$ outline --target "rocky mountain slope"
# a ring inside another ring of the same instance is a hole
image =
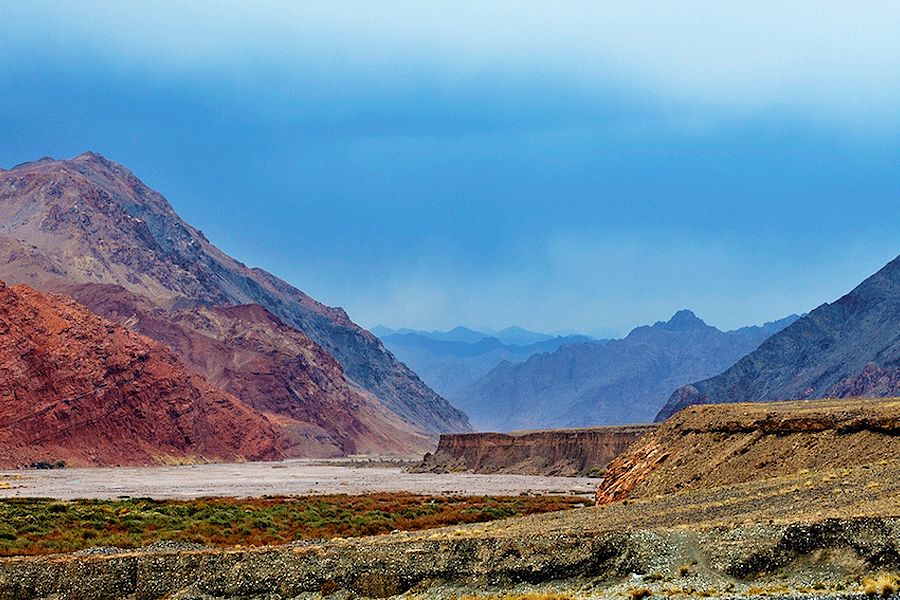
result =
[[[179,218],[167,201],[124,168],[91,152],[69,160],[41,159],[0,173],[0,277],[41,287],[89,283],[116,284],[164,309],[197,305],[260,305],[288,325],[301,331],[339,361],[349,381],[373,394],[389,410],[422,432],[467,431],[470,427],[465,415],[427,387],[413,372],[394,357],[375,336],[355,325],[342,309],[326,307],[285,282],[260,269],[252,269],[221,252],[197,230]]]
[[[714,374],[729,366],[797,317],[791,317],[760,327],[750,327],[724,332],[708,325],[689,311],[683,310],[675,314],[669,321],[636,328],[623,339],[602,344],[569,344],[549,353],[535,355],[520,364],[502,363],[477,382],[450,398],[469,414],[478,429],[499,431],[555,427],[572,427],[650,422],[672,391],[702,373]]]
[[[248,405],[264,413],[280,428],[286,456],[329,457],[362,453],[415,453],[431,446],[428,439],[387,409],[368,392],[347,383],[340,365],[324,350],[299,331],[288,326],[259,305],[222,306],[196,306],[175,310],[165,310],[119,286],[99,284],[66,285],[61,290],[100,315],[163,343],[175,351],[187,366]]]
[[[900,395],[900,257],[897,257],[846,295],[831,304],[824,304],[766,341],[757,349],[720,374],[683,387],[674,392],[657,416],[657,420],[663,420],[685,407],[695,404],[766,401],[831,397],[883,397]]]
[[[447,339],[435,339],[429,334],[407,332],[384,335],[381,340],[391,352],[411,368],[433,389],[445,397],[455,397],[465,388],[478,380],[502,362],[519,363],[536,354],[554,351],[564,345],[574,343],[590,343],[603,344],[605,340],[594,340],[585,336],[564,336],[552,337],[525,345],[508,344],[493,336],[484,335],[476,341]],[[452,334],[461,328],[446,333]]]
[[[38,462],[64,461],[68,465],[154,464],[175,461],[261,459],[280,457],[278,434],[268,419],[187,369],[168,348],[95,315],[65,296],[40,293],[26,286],[8,287],[0,282],[0,467],[16,467]]]

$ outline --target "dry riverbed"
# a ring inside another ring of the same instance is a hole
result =
[[[587,478],[503,475],[407,473],[399,466],[358,468],[347,463],[303,460],[290,460],[279,462],[254,462],[235,464],[210,464],[152,467],[84,468],[46,470],[22,470],[0,471],[0,498],[43,497],[61,499],[112,499],[128,497],[146,497],[160,499],[185,499],[211,496],[242,497],[325,494],[363,494],[385,492],[439,495],[492,495],[505,496],[525,494],[593,495],[599,480]]]

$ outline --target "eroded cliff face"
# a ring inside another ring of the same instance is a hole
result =
[[[0,281],[0,467],[26,466],[35,462],[61,460],[70,465],[143,465],[172,461],[270,459],[281,456],[279,435],[267,418],[188,369],[167,347],[96,315],[65,296],[41,293],[26,286],[7,287]]]
[[[627,498],[642,498],[710,488],[790,475],[806,470],[813,471],[872,464],[896,457],[900,451],[900,398],[888,399],[851,399],[804,401],[758,404],[697,405],[686,408],[659,426],[657,430],[644,437],[610,463],[597,494],[597,504],[606,504]],[[877,480],[872,489],[877,491]]]
[[[432,454],[428,454],[415,470],[425,472],[467,471],[477,473],[510,473],[536,475],[563,475],[568,476],[598,474],[617,456],[643,435],[656,429],[651,424],[629,426],[523,432],[506,434],[496,433],[446,434],[441,436],[437,450]]]
[[[416,455],[434,448],[434,441],[421,434],[382,405],[373,395],[347,382],[339,363],[300,331],[290,327],[259,305],[205,307],[192,306],[177,310],[165,310],[119,286],[85,284],[59,288],[100,315],[160,342],[172,349],[189,368],[205,377],[212,383],[268,417],[280,432],[286,457],[331,457],[365,453],[377,454],[390,453]]]

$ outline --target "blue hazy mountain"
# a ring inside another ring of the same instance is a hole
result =
[[[416,330],[407,328],[393,329],[381,325],[377,325],[370,330],[373,334],[382,339],[389,336],[411,334],[419,335],[433,340],[449,342],[456,342],[475,343],[490,335],[482,331],[478,331],[462,326],[458,326],[448,331],[432,330],[434,331]]]
[[[504,431],[522,429],[650,422],[673,391],[686,383],[714,375],[728,368],[774,333],[780,331],[798,318],[794,315],[766,325],[747,327],[727,332],[708,325],[689,310],[681,310],[667,321],[634,329],[625,338],[602,344],[568,343],[551,352],[534,354],[523,361],[504,361],[471,385],[446,395],[457,406],[467,412],[476,429]]]
[[[506,343],[497,336],[501,333],[490,335],[463,327],[457,327],[447,332],[400,329],[396,330],[377,325],[372,330],[393,354],[417,373],[424,382],[443,395],[455,394],[481,377],[504,361],[515,363],[523,361],[536,354],[556,351],[562,346],[573,343],[602,344],[606,342],[581,335],[553,336],[532,332],[519,328],[506,328],[506,339],[538,340],[523,344]]]
[[[554,339],[557,336],[531,331],[515,326],[510,326],[494,334],[495,337],[505,344],[525,346]]]

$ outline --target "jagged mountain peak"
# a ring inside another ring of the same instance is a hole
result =
[[[680,309],[666,322],[658,322],[653,326],[672,331],[684,331],[702,329],[710,327],[692,311],[688,309]]]

